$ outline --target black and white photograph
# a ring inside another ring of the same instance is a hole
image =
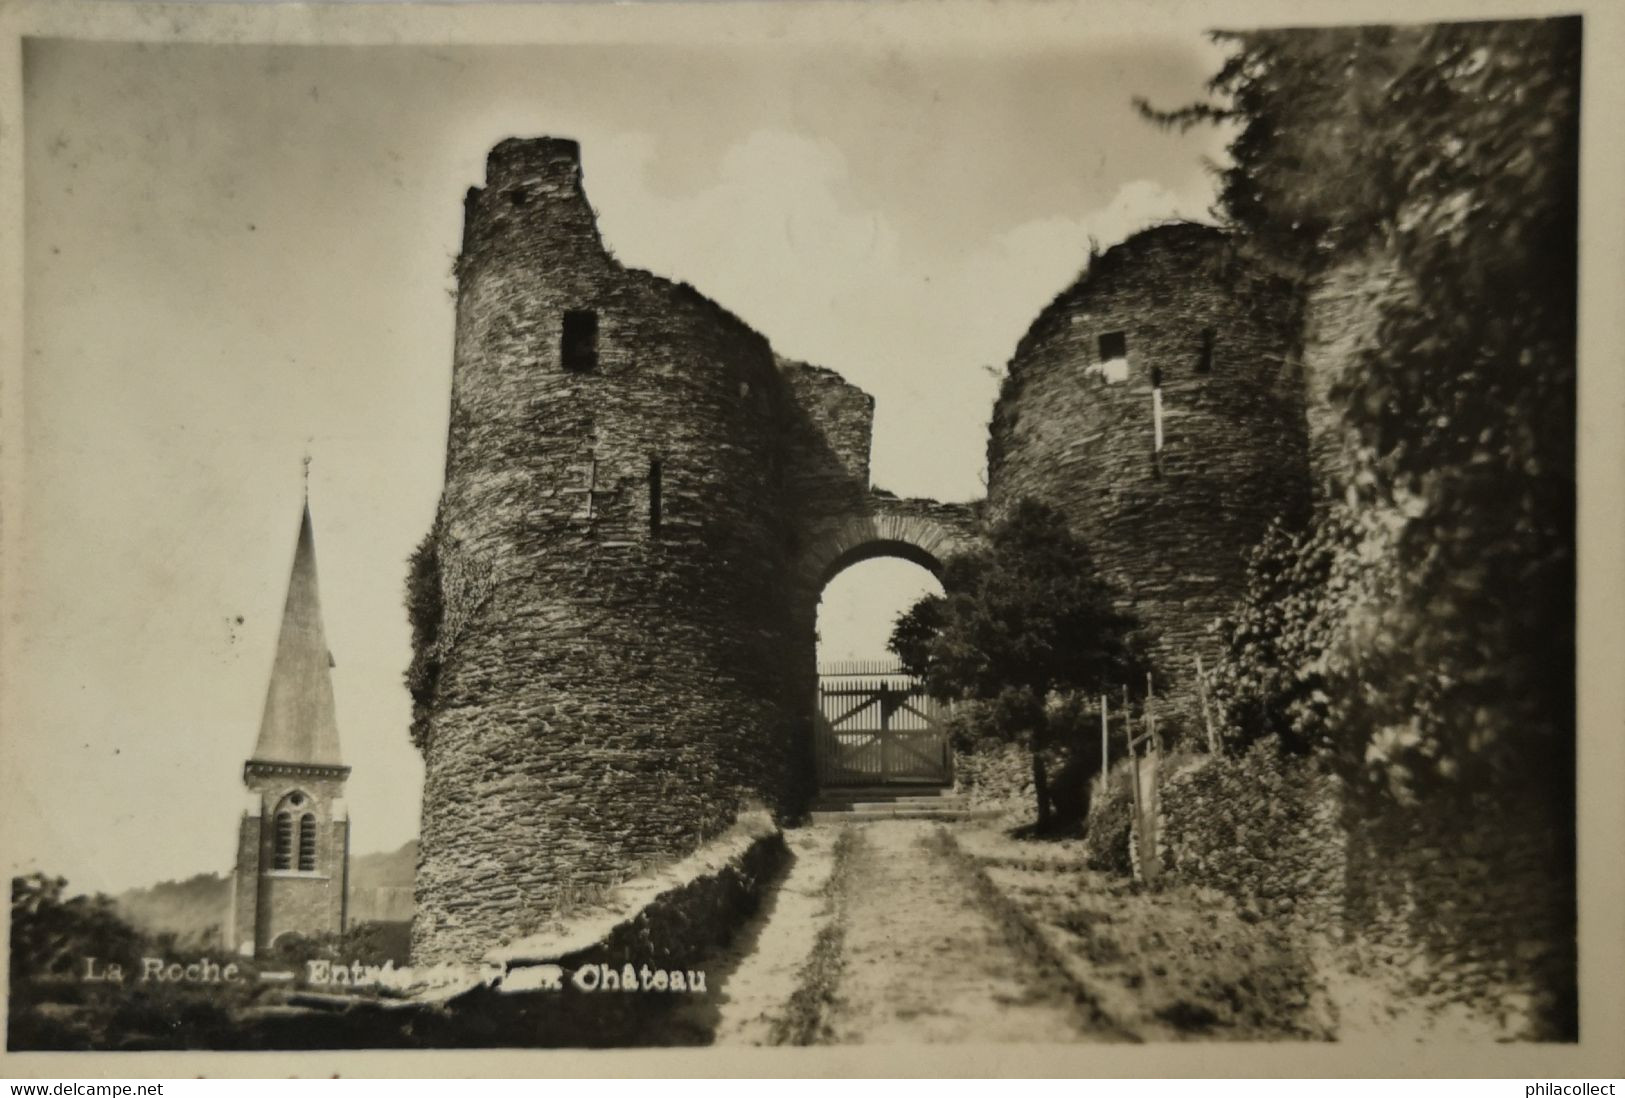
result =
[[[6,1074],[32,1075],[30,1053],[102,1054],[701,1050],[783,1075],[895,1048],[903,1074],[1033,1072],[1020,1047],[1054,1048],[1064,1074],[1244,1045],[1348,1074],[1514,1074],[1519,1049],[1597,1053],[1620,1014],[1619,708],[1619,592],[1617,390],[1619,261],[1588,212],[1623,195],[1581,170],[1620,113],[1591,83],[1618,56],[1618,28],[1578,9],[1392,5],[1383,16],[1191,5],[790,3],[552,4],[463,9],[131,4],[25,6],[4,137],[17,324],[4,340],[3,853],[11,883],[5,1004]]]

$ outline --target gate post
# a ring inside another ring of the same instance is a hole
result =
[[[880,692],[880,730],[878,734],[881,763],[881,783],[885,784],[889,778],[890,716],[892,711],[891,700],[891,689],[882,679],[878,684]]]

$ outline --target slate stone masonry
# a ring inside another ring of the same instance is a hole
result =
[[[433,673],[422,702],[426,770],[413,937],[413,961],[466,960],[531,931],[555,911],[658,862],[687,855],[756,801],[793,818],[811,792],[817,606],[825,583],[851,563],[890,554],[936,569],[1024,496],[1049,502],[1064,512],[1159,640],[1163,725],[1195,726],[1194,655],[1217,644],[1207,627],[1241,592],[1245,557],[1271,519],[1308,508],[1310,458],[1301,355],[1302,294],[1247,262],[1220,230],[1182,223],[1152,228],[1105,252],[1038,317],[1017,348],[991,424],[987,505],[899,499],[869,484],[873,398],[829,370],[779,357],[761,335],[690,287],[621,265],[603,246],[571,140],[506,140],[490,152],[485,183],[466,196],[445,484],[432,536],[436,619],[419,639]]]
[[[1057,507],[1091,548],[1099,565],[1158,638],[1154,653],[1164,673],[1162,716],[1192,729],[1198,720],[1194,660],[1199,652],[1212,667],[1218,642],[1208,629],[1242,591],[1246,556],[1276,516],[1301,517],[1309,498],[1307,424],[1300,356],[1301,296],[1290,284],[1251,265],[1219,229],[1175,222],[1147,230],[1093,258],[1084,274],[1043,311],[1017,346],[992,419],[988,449],[990,518],[997,519],[1026,497]],[[1156,446],[1156,405],[1160,399],[1162,443]]]
[[[810,795],[816,605],[827,570],[821,556],[854,535],[931,565],[966,536],[970,510],[873,494],[867,481],[873,399],[832,372],[778,358],[761,335],[690,287],[621,265],[605,249],[584,191],[576,143],[547,138],[503,141],[489,154],[485,186],[469,191],[465,205],[445,483],[432,538],[440,607],[428,640],[435,669],[426,707],[425,777],[413,937],[413,961],[467,960],[529,931],[563,905],[632,876],[641,866],[686,855],[756,801],[792,816]]]

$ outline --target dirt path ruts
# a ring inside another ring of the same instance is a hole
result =
[[[998,921],[967,884],[962,871],[932,839],[935,825],[924,820],[866,823],[844,871],[844,963],[828,1028],[835,1043],[1072,1042],[1090,1036],[1077,1007],[1031,976],[1030,965],[1009,942]]]
[[[833,868],[833,850],[839,834],[836,828],[802,828],[786,834],[792,861],[760,911],[715,963],[727,972],[715,1001],[706,1000],[706,1027],[717,1045],[763,1045],[771,1043],[782,1011],[795,992],[801,971],[822,929],[833,916],[825,889]]]

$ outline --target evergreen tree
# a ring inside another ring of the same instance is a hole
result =
[[[889,645],[907,670],[921,677],[934,698],[986,703],[989,730],[1003,740],[1025,744],[1031,755],[1040,829],[1052,822],[1044,752],[1055,741],[1057,703],[1069,692],[1097,693],[1145,680],[1144,641],[1134,617],[1121,609],[1083,542],[1073,536],[1057,511],[1025,500],[991,531],[986,548],[957,555],[944,563],[943,596],[925,596],[899,619]]]

